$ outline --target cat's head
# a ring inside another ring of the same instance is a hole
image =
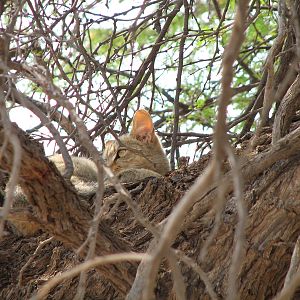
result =
[[[130,168],[134,168],[138,169],[142,168],[152,170],[163,175],[169,171],[169,163],[167,159],[158,137],[155,133],[153,123],[151,117],[147,111],[143,109],[139,109],[134,115],[132,128],[130,133],[119,137],[119,139],[106,142],[103,157],[108,165],[114,173],[118,173]]]

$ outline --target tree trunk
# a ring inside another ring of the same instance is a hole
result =
[[[22,131],[15,127],[23,148],[20,184],[25,193],[30,204],[23,215],[25,219],[36,224],[46,233],[39,232],[34,237],[18,237],[11,232],[0,243],[0,299],[27,299],[48,279],[58,272],[68,269],[84,258],[85,252],[79,257],[73,253],[86,239],[92,218],[92,210],[89,204],[78,197],[73,187],[63,179],[54,166],[45,157],[37,143],[29,139]],[[263,152],[242,158],[242,171],[245,182],[245,199],[248,210],[248,219],[246,231],[245,257],[239,277],[239,290],[241,299],[269,299],[281,290],[289,266],[294,245],[299,235],[300,225],[300,162],[298,154],[300,135],[297,129],[271,146],[269,132],[264,137]],[[194,205],[193,210],[187,215],[184,229],[174,242],[173,247],[180,250],[195,261],[206,273],[214,290],[221,299],[226,297],[228,282],[228,271],[230,267],[234,243],[234,235],[237,218],[235,203],[232,194],[230,173],[225,173],[224,180],[227,184],[227,201],[222,217],[222,223],[203,261],[200,260],[200,252],[214,225],[214,199],[216,194],[215,187]],[[135,202],[153,225],[157,225],[166,219],[176,204],[209,162],[209,154],[190,166],[185,166],[163,178],[146,180],[126,186]],[[153,237],[136,219],[132,212],[122,200],[115,209],[113,203],[108,204],[115,192],[113,188],[107,188],[104,201],[107,205],[107,211],[100,223],[97,237],[96,256],[124,252],[146,252]],[[124,299],[134,282],[138,264],[134,262],[125,262],[112,265],[104,265],[89,272],[86,299]],[[187,299],[210,299],[206,287],[197,273],[181,261],[180,266],[186,287]],[[172,280],[168,264],[164,261],[161,268],[155,293],[157,299],[168,299],[173,297]],[[77,280],[70,279],[51,290],[51,299],[73,299],[76,292]],[[32,254],[39,243],[47,238],[49,234],[56,239],[44,246],[23,273],[22,282],[18,284],[18,273]],[[12,159],[11,145],[7,145],[1,164],[2,169],[9,171]],[[0,138],[1,146],[4,140],[2,129]]]

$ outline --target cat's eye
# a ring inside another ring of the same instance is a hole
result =
[[[127,151],[126,149],[120,149],[117,153],[116,159],[124,157],[126,155]]]

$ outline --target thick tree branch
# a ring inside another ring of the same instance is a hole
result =
[[[35,142],[31,140],[19,129],[15,125],[14,132],[18,137],[22,146],[22,159],[20,173],[20,185],[33,209],[33,213],[35,218],[45,230],[53,235],[56,239],[61,241],[67,246],[75,250],[79,248],[86,238],[88,234],[93,216],[91,211],[86,204],[79,199],[73,187],[68,184],[58,172],[56,168],[45,157],[39,145]],[[106,225],[105,221],[100,221],[95,252],[98,255],[103,255],[130,251],[130,244],[122,239],[117,233],[112,231],[110,227]],[[100,270],[103,274],[115,287],[121,293],[125,294],[130,287],[134,277],[136,266],[134,263],[123,263],[118,265],[113,269],[108,266],[102,266]],[[7,171],[11,171],[12,158],[13,153],[11,144],[8,144],[4,156],[1,161],[1,168]],[[1,125],[0,138],[0,146],[3,147],[4,135],[4,131]]]

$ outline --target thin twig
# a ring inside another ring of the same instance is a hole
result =
[[[292,299],[292,298],[295,293],[297,289],[300,285],[300,274],[299,269],[298,271],[295,275],[291,280],[288,280],[287,284],[285,284],[284,288],[278,293],[274,299],[275,300],[288,300]],[[299,251],[299,249],[296,250]]]
[[[200,177],[196,181],[187,193],[183,197],[174,209],[169,217],[167,222],[163,229],[160,239],[156,248],[150,260],[148,265],[147,280],[145,289],[143,292],[142,300],[151,299],[154,289],[155,281],[160,263],[162,258],[165,254],[180,231],[185,218],[186,213],[199,198],[206,193],[213,182],[215,164],[212,162]]]
[[[241,269],[243,265],[244,249],[243,249],[245,242],[245,231],[247,219],[247,211],[246,206],[244,202],[243,195],[243,179],[241,175],[240,165],[229,143],[226,145],[226,150],[231,167],[232,171],[233,180],[234,186],[234,196],[237,208],[238,216],[238,223],[236,227],[234,241],[235,245],[232,258],[232,262],[229,271],[229,278],[227,299],[235,299],[239,297],[238,294],[237,278]]]
[[[38,247],[36,248],[34,252],[30,257],[23,267],[21,269],[18,276],[18,285],[21,286],[23,285],[23,276],[24,272],[28,266],[32,263],[35,258],[40,252],[42,248],[53,240],[53,237],[51,237],[39,243]]]
[[[13,128],[8,116],[5,103],[7,99],[1,85],[0,88],[0,109],[1,123],[3,124],[4,132],[6,140],[4,143],[4,148],[1,149],[0,156],[0,160],[5,159],[5,144],[8,142],[12,144],[13,148],[13,157],[12,168],[9,180],[7,184],[6,191],[6,197],[3,205],[3,209],[1,210],[0,221],[0,239],[2,238],[4,227],[4,223],[6,219],[14,200],[14,191],[18,181],[22,155],[22,150],[20,142],[18,137]]]
[[[224,56],[222,61],[223,67],[223,72],[221,82],[221,93],[219,99],[218,113],[214,136],[214,159],[216,162],[216,171],[215,175],[219,183],[221,180],[221,165],[227,153],[233,169],[233,177],[237,202],[239,219],[237,236],[235,236],[241,240],[236,240],[236,246],[234,252],[234,256],[229,273],[229,284],[228,288],[227,299],[235,299],[239,296],[237,294],[236,279],[234,271],[238,270],[239,266],[237,264],[241,259],[242,249],[241,249],[244,242],[244,234],[245,210],[241,208],[242,199],[241,192],[242,194],[240,179],[240,175],[227,139],[227,128],[226,124],[227,108],[230,102],[232,95],[231,85],[233,78],[233,64],[238,56],[240,49],[245,37],[244,34],[246,27],[247,11],[249,0],[241,0],[238,4],[230,39],[224,53]],[[223,208],[222,202],[223,204],[227,187],[220,185],[218,193],[218,201],[221,202],[219,209]],[[221,215],[221,211],[217,211],[218,221],[217,226],[220,221]]]
[[[293,252],[291,259],[290,266],[285,278],[283,289],[287,289],[293,278],[299,271],[300,261],[300,236],[299,236],[295,244]]]
[[[70,179],[73,173],[74,169],[73,163],[66,146],[58,131],[55,127],[50,121],[48,117],[36,106],[20,93],[18,92],[16,88],[13,88],[11,94],[12,97],[18,99],[18,100],[23,106],[27,108],[35,114],[40,120],[43,125],[48,128],[48,129],[57,143],[60,149],[65,165],[65,169],[63,174],[62,174],[64,178],[69,179]]]
[[[177,136],[179,128],[179,99],[181,92],[181,77],[182,77],[184,57],[185,45],[186,38],[188,34],[188,30],[189,10],[189,5],[187,0],[183,0],[184,8],[184,25],[182,39],[181,37],[179,48],[179,60],[176,80],[177,84],[176,89],[176,94],[174,100],[174,115],[173,128],[172,141],[170,153],[170,161],[171,167],[174,171],[175,165],[175,152],[177,148]]]
[[[192,268],[199,276],[204,283],[208,293],[212,300],[217,300],[218,298],[217,294],[216,294],[208,277],[206,274],[198,264],[192,259],[184,254],[182,251],[176,250],[176,252],[180,259],[181,260],[186,264]]]
[[[40,300],[45,298],[51,289],[63,281],[74,277],[81,273],[81,272],[86,271],[97,266],[105,264],[114,264],[125,261],[139,261],[143,259],[147,259],[147,255],[139,253],[122,253],[118,254],[113,254],[105,256],[100,257],[96,257],[77,266],[68,271],[57,275],[51,279],[39,290],[37,294],[31,297],[30,300]]]
[[[171,249],[168,256],[168,260],[170,267],[173,279],[173,291],[175,292],[176,298],[176,299],[180,300],[184,300],[187,299],[186,296],[186,287],[179,263],[179,262],[174,252]]]

